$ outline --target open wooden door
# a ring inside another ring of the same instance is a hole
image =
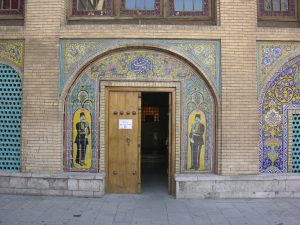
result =
[[[141,128],[140,121],[140,113],[141,103],[140,92],[130,91],[119,91],[115,89],[108,89],[106,93],[108,101],[107,107],[108,133],[107,142],[108,146],[107,167],[106,191],[114,193],[140,193],[140,133]]]

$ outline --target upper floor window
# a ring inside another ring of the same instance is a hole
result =
[[[24,4],[23,0],[0,0],[0,15],[22,15],[23,13],[23,4]]]
[[[84,16],[95,16],[100,15],[102,16],[111,15],[112,9],[112,1],[110,0],[73,0],[73,7],[72,9],[73,15]]]
[[[209,8],[210,6],[210,2],[207,0],[170,0],[170,14],[173,16],[209,16],[209,12],[210,12]]]
[[[72,16],[100,16],[123,17],[155,17],[159,18],[164,17],[196,17],[201,18],[208,19],[212,16],[211,11],[211,0],[73,0],[73,5]]]
[[[259,0],[259,16],[262,17],[278,17],[276,18],[285,17],[296,17],[296,10],[297,6],[296,1],[298,0]]]
[[[153,0],[126,0],[124,1],[123,2],[125,7],[124,8],[128,10],[154,10],[155,6],[155,1]]]
[[[122,0],[122,5],[120,11],[120,15],[127,16],[135,16],[133,15],[140,16],[142,15],[147,16],[155,16],[160,15],[160,11],[161,7],[160,4],[160,0]]]

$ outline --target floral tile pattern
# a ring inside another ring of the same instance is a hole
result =
[[[19,69],[21,71],[23,70],[23,66],[24,48],[24,41],[20,40],[0,40],[0,58],[3,62],[7,62]]]
[[[300,44],[296,43],[270,42],[258,42],[257,47],[258,51],[257,68],[258,87],[260,107],[260,159],[259,164],[260,172],[265,173],[277,173],[288,172],[288,137],[287,133],[288,123],[287,111],[290,109],[300,108],[300,54]],[[299,53],[299,55],[295,57],[293,56]]]
[[[59,77],[59,95],[61,95],[63,89],[68,81],[72,79],[72,77],[90,61],[101,54],[111,49],[115,49],[126,46],[155,46],[170,50],[180,54],[200,68],[206,77],[213,84],[217,94],[220,94],[220,41],[207,41],[191,40],[187,41],[179,40],[161,40],[117,39],[113,39],[109,40],[105,39],[103,40],[62,40],[60,47],[60,61],[61,61]]]

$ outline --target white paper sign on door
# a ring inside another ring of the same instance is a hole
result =
[[[119,119],[119,129],[132,129],[132,125],[133,123],[132,119]]]

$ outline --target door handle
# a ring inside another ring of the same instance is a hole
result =
[[[113,171],[112,173],[113,175],[117,175],[119,173],[117,171]]]
[[[132,175],[136,175],[136,171],[132,171]]]
[[[131,140],[128,136],[126,139],[128,146],[130,145]]]

